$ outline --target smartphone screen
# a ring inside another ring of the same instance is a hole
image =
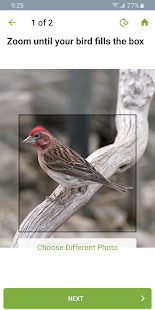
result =
[[[1,56],[0,67],[0,131],[1,153],[0,176],[0,261],[1,265],[0,298],[0,309],[154,309],[155,271],[155,106],[154,14],[155,5],[152,1],[132,3],[100,1],[77,1],[63,0],[28,1],[20,3],[7,1],[0,3],[1,38],[0,43]]]

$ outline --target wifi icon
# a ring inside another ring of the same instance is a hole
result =
[[[111,3],[117,8],[119,8],[119,3],[113,2],[115,3]]]

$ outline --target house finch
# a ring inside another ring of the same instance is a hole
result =
[[[131,189],[132,187],[122,185],[111,181],[103,176],[88,162],[77,153],[73,150],[66,146],[60,143],[51,133],[41,126],[37,126],[32,130],[30,134],[22,143],[29,143],[36,147],[38,152],[38,160],[41,167],[49,176],[62,186],[63,191],[68,188],[79,188],[94,183],[98,183],[103,184],[110,187],[123,193],[127,193],[127,189]]]

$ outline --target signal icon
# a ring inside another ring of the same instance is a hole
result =
[[[121,8],[125,8],[125,3],[120,7]]]
[[[113,2],[115,3],[111,3],[117,8],[119,8],[119,3]]]

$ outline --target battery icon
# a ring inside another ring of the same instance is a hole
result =
[[[144,8],[144,3],[141,3],[140,6],[140,8]]]

